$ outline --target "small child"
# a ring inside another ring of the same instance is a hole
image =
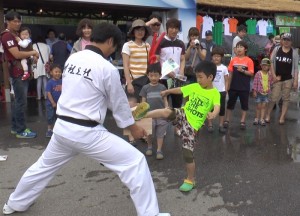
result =
[[[166,90],[166,87],[162,84],[159,83],[161,75],[161,67],[159,61],[158,63],[150,64],[147,69],[147,75],[149,79],[150,83],[144,86],[143,87],[139,95],[142,97],[142,102],[147,102],[150,106],[150,110],[162,109],[168,107],[168,102],[167,97],[163,97],[160,95],[162,91]],[[157,144],[156,159],[160,160],[164,158],[162,150],[163,142],[168,126],[168,122],[164,119],[161,118],[157,119],[152,119],[152,125],[153,137],[157,137]],[[152,139],[150,134],[147,141],[148,146],[146,151],[146,155],[150,157],[153,153],[152,148]]]
[[[233,58],[231,60],[228,67],[229,75],[229,89],[228,94],[229,98],[227,103],[226,118],[224,122],[224,128],[228,128],[232,113],[232,109],[233,111],[238,98],[239,98],[241,106],[242,112],[240,123],[240,130],[246,130],[246,116],[248,109],[248,104],[250,92],[250,84],[251,78],[254,74],[254,64],[251,58],[250,59],[247,55],[248,46],[247,43],[243,41],[239,41],[236,45],[236,51],[237,55]]]
[[[264,58],[261,62],[261,66],[262,70],[258,71],[255,75],[252,88],[253,90],[253,98],[254,96],[256,98],[255,102],[257,103],[256,110],[256,116],[253,123],[255,125],[261,124],[259,125],[264,126],[266,125],[264,118],[268,101],[269,93],[271,92],[272,76],[269,70],[270,70],[270,61],[268,58]]]
[[[22,48],[19,50],[24,51],[33,51],[32,41],[30,38],[31,34],[31,30],[27,27],[22,27],[20,30],[20,38],[18,37],[16,37],[16,40],[18,41],[18,45]],[[22,77],[22,80],[27,80],[30,76],[28,64],[27,59],[22,59],[21,62],[22,67],[24,71],[24,73]]]
[[[157,119],[158,118],[163,118],[171,120],[180,133],[180,137],[182,140],[182,151],[184,160],[185,160],[187,172],[187,177],[179,189],[181,191],[187,192],[192,190],[195,186],[195,163],[193,153],[197,135],[197,131],[201,128],[206,118],[211,119],[215,118],[218,114],[220,110],[220,94],[216,88],[214,88],[212,83],[216,74],[216,66],[213,62],[203,61],[196,66],[195,70],[197,81],[198,82],[181,87],[165,90],[160,93],[164,97],[170,94],[183,94],[183,98],[189,98],[183,108],[166,109],[156,109],[145,114],[145,117]],[[145,110],[139,109],[138,105],[137,110],[141,110],[135,113],[136,117]],[[210,111],[214,108],[213,112]]]
[[[215,78],[213,82],[213,86],[219,90],[221,98],[220,101],[219,126],[219,131],[220,133],[224,133],[227,131],[226,130],[223,125],[224,123],[225,110],[226,96],[228,89],[228,70],[226,66],[221,63],[222,59],[224,55],[224,49],[220,47],[214,47],[211,54],[213,63],[217,66],[217,72]],[[213,132],[213,129],[212,120],[208,119],[208,132]]]
[[[53,64],[51,67],[50,72],[51,78],[47,83],[46,90],[47,94],[47,98],[46,107],[47,112],[48,130],[46,134],[46,137],[50,138],[53,134],[52,130],[57,117],[56,116],[56,109],[58,100],[61,94],[62,88],[62,81],[61,77],[62,73],[62,70],[58,64]]]

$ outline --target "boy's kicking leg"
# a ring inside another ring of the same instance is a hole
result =
[[[172,109],[166,108],[164,109],[158,109],[151,111],[147,112],[147,115],[146,113],[145,118],[151,118],[155,119],[160,118],[169,118],[172,113],[173,113]]]

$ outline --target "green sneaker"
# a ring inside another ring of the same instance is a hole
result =
[[[180,186],[179,190],[183,192],[188,192],[192,190],[194,187],[195,189],[195,182],[193,182],[187,179],[185,179],[183,184]]]
[[[149,104],[145,102],[141,102],[132,113],[133,116],[136,121],[137,121],[145,117],[145,116],[149,110],[150,109],[150,105]]]

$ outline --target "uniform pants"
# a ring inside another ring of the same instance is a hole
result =
[[[95,160],[114,172],[119,176],[121,181],[129,188],[131,197],[135,206],[138,216],[153,216],[159,213],[157,198],[152,178],[144,155],[124,140],[117,136],[107,131],[98,131],[95,132],[95,140],[91,143],[85,143],[72,141],[56,134],[53,135],[46,149],[36,163],[33,164],[23,175],[15,190],[10,196],[7,205],[17,211],[24,211],[28,209],[41,193],[60,168],[78,154],[81,153]]]

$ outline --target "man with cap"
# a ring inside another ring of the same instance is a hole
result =
[[[211,30],[207,30],[205,33],[205,39],[201,40],[206,44],[206,51],[207,49],[206,56],[205,60],[207,61],[211,61],[212,59],[211,53],[213,48],[217,45],[216,44],[213,40],[213,34]]]
[[[281,37],[281,45],[275,47],[271,55],[271,66],[270,70],[273,76],[274,81],[271,94],[267,113],[265,121],[268,122],[270,121],[270,114],[273,108],[275,103],[282,97],[282,102],[283,100],[281,112],[279,120],[279,124],[283,125],[285,122],[285,116],[287,112],[290,98],[290,93],[292,89],[297,90],[298,88],[298,62],[299,60],[298,49],[294,49],[292,46],[292,35],[289,33],[284,33]]]
[[[131,197],[135,206],[138,216],[169,216],[169,213],[159,213],[157,198],[152,178],[144,155],[134,147],[119,137],[109,132],[103,125],[108,108],[112,111],[112,115],[121,129],[127,127],[135,139],[146,136],[145,130],[136,125],[134,120],[125,94],[120,82],[119,72],[107,59],[115,50],[122,40],[122,33],[114,24],[102,23],[95,26],[91,38],[91,45],[86,46],[85,50],[71,55],[66,62],[62,80],[64,86],[57,107],[58,118],[55,124],[52,137],[41,157],[25,173],[3,208],[3,214],[11,214],[17,211],[25,211],[31,206],[60,168],[78,154],[82,154],[92,158],[117,174],[122,182],[129,188]],[[125,214],[120,211],[119,215]]]
[[[239,26],[238,26],[237,30],[237,34],[235,38],[233,39],[232,46],[232,58],[236,56],[236,44],[244,38],[247,34],[247,30],[246,26],[242,25],[241,25]]]

